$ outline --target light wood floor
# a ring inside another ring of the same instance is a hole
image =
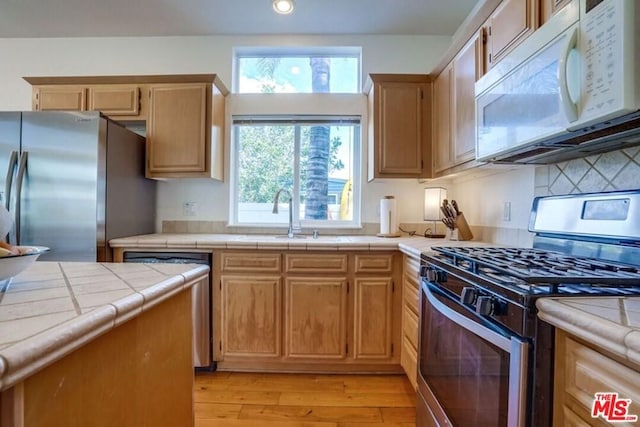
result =
[[[217,372],[195,374],[195,427],[406,427],[415,427],[415,392],[404,375],[326,375],[304,374],[265,374]]]

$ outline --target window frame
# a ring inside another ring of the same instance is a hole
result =
[[[238,160],[239,136],[235,125],[246,122],[296,125],[294,144],[295,148],[293,169],[294,179],[298,181],[292,188],[294,226],[300,225],[301,228],[317,228],[322,229],[333,228],[337,229],[346,228],[362,228],[361,209],[363,138],[363,117],[354,115],[311,115],[274,114],[270,115],[231,115],[230,183],[229,226],[269,228],[281,228],[289,223],[260,222],[252,223],[238,221],[238,191],[239,173]],[[357,121],[357,130],[354,130],[354,138],[351,156],[353,161],[352,184],[353,197],[352,220],[318,220],[298,219],[300,215],[300,169],[300,135],[299,126],[309,126],[315,123],[320,124],[334,123],[338,126],[340,121],[354,125]]]
[[[352,57],[357,59],[357,71],[356,92],[350,92],[349,94],[357,93],[362,87],[362,48],[358,46],[252,46],[233,47],[232,80],[232,93],[239,93],[240,71],[239,59],[244,58],[267,58],[290,57],[298,57],[319,56],[331,58],[341,58]],[[344,92],[333,92],[333,94],[347,94]],[[257,94],[245,92],[244,94]]]

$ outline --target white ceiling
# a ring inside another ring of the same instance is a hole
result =
[[[296,0],[296,8],[291,15],[283,16],[274,13],[269,0],[23,0],[0,0],[0,38],[35,37],[150,36],[236,35],[277,34],[370,34],[399,35],[452,35],[479,0]]]

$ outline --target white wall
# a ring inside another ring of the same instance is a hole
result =
[[[362,75],[373,73],[427,73],[437,64],[450,42],[450,37],[432,36],[295,36],[223,36],[177,37],[98,38],[0,39],[0,55],[2,62],[0,69],[0,110],[31,110],[31,86],[23,80],[22,76],[104,75],[217,73],[231,89],[232,65],[232,48],[243,46],[362,46]],[[227,221],[229,194],[228,184],[207,180],[190,179],[159,182],[157,229],[163,220],[192,220]],[[378,222],[378,199],[385,195],[395,195],[398,203],[398,220],[403,222],[422,221],[422,185],[413,180],[391,180],[365,184],[363,190],[363,222]],[[197,215],[187,217],[183,213],[181,204],[186,201],[197,202]]]
[[[457,201],[469,224],[482,226],[527,229],[530,212],[534,195],[535,167],[520,165],[511,170],[499,169],[489,172],[481,170],[459,178],[455,180],[454,184],[449,186],[448,197]],[[509,202],[511,207],[510,220],[503,220],[503,211],[505,202]]]

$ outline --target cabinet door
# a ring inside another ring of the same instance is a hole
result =
[[[87,110],[96,111],[100,111],[109,116],[138,116],[140,109],[140,88],[136,85],[107,85],[103,86],[95,86],[89,87],[88,106]]]
[[[478,73],[476,56],[477,48],[477,43],[481,43],[479,36],[475,36],[468,42],[458,54],[454,60],[453,71],[454,81],[453,81],[455,109],[454,129],[455,133],[453,139],[453,156],[454,164],[457,165],[475,158],[475,144],[476,140],[475,127],[476,120],[475,113],[475,84]]]
[[[294,358],[336,359],[345,359],[347,351],[347,279],[342,277],[333,278],[303,277],[287,277],[286,282],[285,306],[286,356]]]
[[[427,130],[424,126],[425,109],[424,104],[424,93],[427,89],[424,84],[383,82],[377,88],[377,106],[374,121],[377,121],[375,149],[377,153],[376,165],[379,175],[399,175],[407,177],[420,177],[423,171],[423,156],[424,134]]]
[[[223,356],[279,357],[281,353],[281,281],[280,276],[245,276],[223,275],[221,279],[222,349]]]
[[[504,0],[498,7],[488,20],[488,66],[491,67],[501,60],[509,51],[523,40],[537,28],[538,20],[538,0]]]
[[[33,94],[33,109],[36,111],[60,110],[71,111],[84,111],[86,108],[86,95],[87,89],[83,86],[42,86],[38,87],[34,87]]]
[[[155,85],[150,88],[150,99],[147,138],[147,175],[151,177],[158,177],[194,173],[205,173],[207,168],[207,100],[208,84],[178,84],[176,85]]]
[[[392,321],[393,315],[392,292],[393,282],[391,278],[356,278],[354,284],[354,348],[353,353],[355,359],[386,359],[392,356]]]
[[[451,112],[452,108],[451,95],[452,73],[453,67],[452,62],[443,70],[434,82],[433,136],[433,150],[434,172],[438,172],[453,166],[452,156],[451,129]]]

